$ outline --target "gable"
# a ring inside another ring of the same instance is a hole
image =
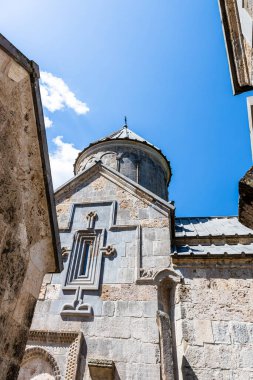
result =
[[[152,219],[158,227],[163,223],[167,223],[171,210],[174,211],[174,206],[155,195],[112,169],[106,167],[99,163],[97,163],[87,170],[74,178],[55,192],[59,227],[61,229],[67,229],[70,224],[76,208],[81,207],[86,207],[87,211],[98,207],[106,209],[108,204],[112,204],[116,200],[115,218],[117,212],[117,222],[126,224],[136,223],[137,220],[141,220],[143,224],[148,224]]]

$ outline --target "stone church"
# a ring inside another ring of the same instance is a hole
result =
[[[125,125],[122,129],[105,138],[91,144],[80,153],[74,165],[74,177],[55,192],[64,266],[62,274],[47,274],[44,279],[33,320],[28,343],[19,374],[19,380],[63,379],[68,380],[173,380],[185,379],[214,380],[245,380],[253,378],[253,320],[252,315],[253,301],[253,231],[239,223],[237,217],[193,217],[175,218],[175,205],[168,200],[168,187],[171,176],[170,164],[161,150],[133,132]]]

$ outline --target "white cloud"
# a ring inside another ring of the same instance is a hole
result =
[[[48,128],[52,127],[53,122],[51,122],[53,121],[46,116],[44,116],[44,119],[45,127]]]
[[[52,173],[52,177],[54,186],[54,189],[58,187],[74,176],[73,171],[73,164],[77,156],[80,151],[74,147],[72,143],[66,143],[62,141],[63,137],[62,136],[58,136],[52,140],[56,146],[56,150],[52,153],[49,154]]]
[[[77,99],[75,95],[61,78],[55,76],[50,73],[41,71],[40,75],[41,73],[40,84],[41,94],[43,106],[49,110],[51,113],[64,108],[67,107],[73,110],[78,114],[86,114],[89,110],[87,104]]]

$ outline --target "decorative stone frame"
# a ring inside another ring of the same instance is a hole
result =
[[[74,237],[68,268],[64,289],[74,289],[97,290],[99,287],[99,282],[101,267],[102,258],[103,254],[102,251],[104,240],[105,231],[100,229],[87,229],[77,231]],[[87,269],[85,274],[81,274],[81,267],[85,258],[85,252],[82,251],[86,241],[90,241],[90,250],[89,255],[87,258]]]
[[[177,367],[177,354],[174,337],[175,331],[175,320],[171,316],[171,308],[172,304],[175,304],[175,294],[176,286],[183,282],[183,276],[171,268],[167,268],[157,272],[153,277],[154,282],[157,286],[158,294],[158,301],[157,322],[160,338],[159,345],[160,343],[161,363],[161,369],[162,379],[167,380],[174,380],[178,378]]]
[[[47,351],[44,349],[40,347],[36,347],[32,348],[28,348],[25,352],[21,365],[21,367],[23,366],[29,361],[37,357],[42,357],[45,361],[49,363],[53,371],[53,375],[55,379],[56,380],[61,380],[60,370],[56,361],[52,355]]]
[[[29,336],[28,344],[29,346],[25,353],[21,366],[28,360],[33,356],[41,355],[49,361],[52,366],[54,372],[55,380],[73,380],[78,378],[79,360],[81,347],[83,340],[83,334],[80,332],[56,332],[44,330],[31,330]],[[55,345],[56,343],[60,345],[69,345],[67,361],[65,375],[61,377],[59,367],[57,363],[52,354],[45,350],[42,346],[46,344],[47,347],[50,347],[50,344]]]

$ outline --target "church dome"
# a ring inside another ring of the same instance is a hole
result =
[[[168,186],[171,176],[171,172],[170,163],[160,149],[156,147],[129,129],[125,124],[121,129],[106,137],[92,143],[80,153],[74,165],[74,173],[76,175],[87,169],[96,162],[100,161],[105,165],[117,171],[164,199],[168,200]]]

